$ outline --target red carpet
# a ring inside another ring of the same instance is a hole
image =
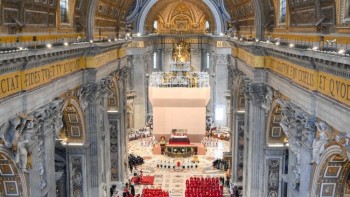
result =
[[[143,176],[143,177],[140,184],[142,185],[153,185],[154,181],[154,176]],[[132,180],[135,184],[138,184],[140,183],[137,183],[137,177],[133,177]]]

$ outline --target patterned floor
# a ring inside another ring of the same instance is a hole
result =
[[[229,143],[225,141],[219,141],[218,147],[213,148],[211,147],[207,148],[207,152],[206,155],[198,156],[199,163],[198,168],[180,169],[165,169],[157,168],[157,162],[161,161],[174,162],[180,161],[182,163],[186,162],[186,160],[191,160],[194,158],[187,158],[173,159],[169,157],[161,155],[152,155],[152,147],[141,147],[141,141],[138,140],[129,142],[129,153],[141,156],[145,159],[145,164],[139,167],[143,170],[144,175],[151,175],[155,177],[154,185],[149,187],[160,188],[167,191],[171,191],[173,197],[183,197],[186,188],[185,181],[191,177],[223,177],[225,172],[214,169],[211,167],[212,161],[218,158],[222,158],[223,152],[228,152],[229,148]],[[141,194],[142,190],[145,186],[135,186],[136,194]],[[224,191],[225,197],[228,193],[228,190],[226,188]],[[131,178],[131,173],[129,175]]]

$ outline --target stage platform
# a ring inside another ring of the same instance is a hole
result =
[[[185,144],[168,144],[168,142],[165,146],[165,148],[169,147],[170,148],[197,148],[197,155],[205,155],[206,153],[206,149],[203,144],[199,143],[194,143],[183,145]],[[154,155],[162,155],[161,148],[160,144],[156,144],[153,148],[152,152],[153,152]]]

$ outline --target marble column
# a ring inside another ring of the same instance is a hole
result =
[[[120,140],[120,151],[121,159],[120,163],[121,163],[120,169],[121,171],[120,175],[120,179],[125,181],[127,177],[126,178],[128,167],[128,141],[129,141],[126,127],[127,123],[126,124],[127,110],[127,105],[126,88],[127,80],[128,68],[124,67],[119,74],[118,79],[119,94],[120,112]]]
[[[243,171],[243,196],[247,196],[248,180],[248,175],[250,171],[248,164],[248,154],[250,149],[249,142],[250,138],[249,131],[249,120],[251,97],[249,92],[250,84],[250,80],[248,79],[246,79],[244,85],[245,102],[245,106],[244,123],[245,121],[244,130],[244,141],[245,147],[243,153],[243,164],[244,162]]]
[[[106,77],[98,82],[88,82],[82,85],[81,89],[77,92],[81,105],[85,111],[86,131],[86,154],[87,166],[87,180],[88,189],[87,196],[95,197],[101,194],[103,189],[101,185],[106,183],[103,180],[103,175],[104,173],[102,161],[100,161],[101,156],[102,152],[100,147],[102,146],[101,136],[103,135],[102,126],[104,123],[100,120],[103,118],[100,112],[100,104],[105,101],[107,95],[111,92],[110,90],[111,76]],[[70,160],[71,162],[78,161],[83,163],[85,162],[84,158],[79,158],[73,155]],[[88,78],[92,80],[96,74],[95,71],[89,71],[86,75],[92,75]]]
[[[39,190],[34,189],[31,191],[33,196],[56,196],[56,190],[55,159],[55,146],[54,146],[56,137],[58,137],[60,131],[63,126],[61,109],[63,101],[60,99],[56,99],[48,104],[34,111],[30,115],[33,119],[34,131],[33,135],[31,139],[32,144],[29,147],[32,154],[32,158],[31,159],[33,168],[31,169],[30,178],[31,179],[41,180],[34,182],[29,182],[33,189],[34,188],[41,189]]]
[[[226,94],[227,86],[228,73],[227,69],[228,61],[228,55],[217,55],[216,61],[215,72],[215,88],[212,92],[214,93],[214,98],[212,102],[213,102],[214,106],[213,110],[215,110],[215,124],[218,126],[227,126],[227,103],[225,95]]]
[[[85,110],[86,129],[87,133],[86,132],[87,158],[88,162],[87,163],[87,168],[88,174],[87,172],[88,178],[87,176],[88,194],[86,194],[90,197],[99,196],[99,183],[101,182],[101,178],[99,177],[99,173],[98,140],[98,111],[99,103],[97,99],[98,84],[89,82],[91,83],[84,84],[82,88],[85,93],[86,91],[86,100],[88,103],[87,107]],[[74,162],[74,161],[78,162],[83,159],[79,157],[72,156],[71,161]]]
[[[257,197],[262,196],[264,187],[263,183],[264,167],[261,162],[264,161],[264,151],[265,137],[266,117],[265,110],[261,106],[264,101],[265,95],[267,92],[267,88],[265,84],[259,83],[251,83],[249,91],[251,99],[249,103],[249,120],[248,124],[249,138],[248,147],[249,145],[248,156],[248,175],[246,192],[246,196],[253,196]]]
[[[145,117],[148,99],[146,89],[147,91],[146,85],[147,87],[146,81],[147,67],[145,63],[146,59],[146,56],[142,55],[136,55],[133,57],[134,73],[134,77],[133,75],[134,83],[134,87],[136,92],[136,96],[134,100],[134,128],[139,129],[137,128],[142,128],[145,126],[146,120],[146,115]]]

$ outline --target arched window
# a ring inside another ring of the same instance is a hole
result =
[[[156,69],[157,67],[157,52],[154,52],[153,55],[153,68]]]
[[[153,26],[154,29],[156,30],[158,27],[158,22],[156,21],[154,21]]]
[[[69,23],[68,16],[69,0],[60,0],[60,9],[61,23]]]
[[[285,23],[286,19],[286,0],[280,0],[280,23]]]
[[[206,59],[207,57],[206,61],[207,65],[207,70],[210,66],[210,55],[211,54],[207,53],[207,55]]]
[[[210,28],[209,23],[208,21],[207,21],[205,21],[205,29],[208,30],[209,30],[209,26]]]
[[[350,0],[345,0],[345,4],[344,9],[345,7],[344,14],[345,12],[345,17],[347,20],[348,22],[350,19]]]

